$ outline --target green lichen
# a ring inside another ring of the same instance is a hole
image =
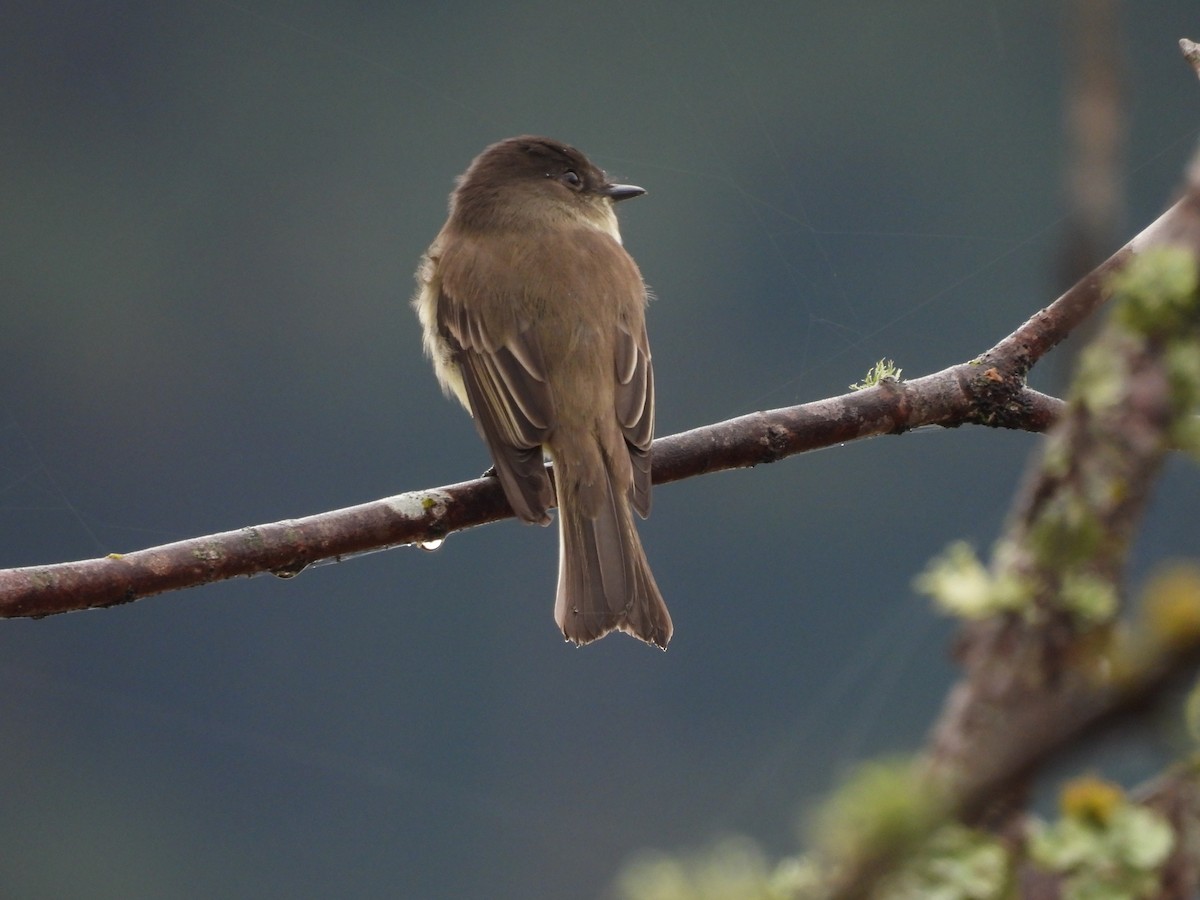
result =
[[[1171,426],[1170,437],[1173,446],[1200,460],[1200,338],[1194,339],[1180,339],[1170,342],[1165,352],[1165,363],[1170,381],[1175,415]]]
[[[1090,806],[1083,805],[1084,815],[1070,810],[1055,824],[1036,822],[1031,830],[1029,845],[1030,858],[1039,866],[1063,877],[1062,896],[1071,900],[1090,900],[1094,898],[1134,900],[1155,896],[1159,882],[1159,869],[1172,850],[1175,839],[1169,823],[1159,814],[1147,808],[1132,804],[1120,797],[1116,802],[1106,801],[1107,808],[1103,816],[1096,816]]]
[[[1074,616],[1077,621],[1086,626],[1100,625],[1112,621],[1119,607],[1119,596],[1111,582],[1104,578],[1083,572],[1068,572],[1062,578],[1059,595],[1061,607]]]
[[[1124,366],[1119,364],[1120,357],[1114,354],[1106,342],[1102,341],[1088,345],[1080,354],[1078,368],[1070,389],[1070,399],[1072,403],[1079,404],[1096,414],[1103,414],[1116,408],[1125,398],[1128,382],[1128,374]]]
[[[813,865],[796,858],[790,858],[775,866],[771,865],[759,847],[747,838],[729,838],[704,851],[684,857],[662,855],[646,856],[628,865],[618,879],[617,894],[624,900],[786,900],[815,895],[820,879]]]
[[[1200,340],[1179,339],[1171,342],[1165,352],[1165,361],[1172,390],[1172,396],[1180,411],[1194,414],[1200,406]]]
[[[1119,322],[1132,332],[1148,336],[1181,334],[1195,326],[1200,307],[1197,301],[1197,270],[1192,251],[1179,247],[1157,247],[1141,252],[1121,271],[1109,281],[1117,304],[1115,314]]]
[[[1037,518],[1030,531],[1029,545],[1041,567],[1052,570],[1062,569],[1088,562],[1094,559],[1108,533],[1099,520],[1093,508],[1072,492],[1067,491],[1052,505],[1047,507]]]
[[[861,767],[827,800],[814,819],[814,830],[821,857],[833,860],[846,860],[879,853],[905,850],[920,841],[945,813],[939,794],[918,776],[909,759],[872,762]]]
[[[1073,464],[1073,458],[1065,442],[1061,441],[1051,441],[1045,445],[1041,463],[1041,468],[1045,478],[1062,479],[1070,472]]]
[[[862,382],[854,383],[849,386],[850,390],[855,391],[864,390],[876,386],[881,382],[886,381],[896,382],[901,381],[902,369],[895,366],[894,361],[889,359],[879,359],[869,370]]]
[[[879,900],[998,900],[1009,896],[1012,876],[1012,866],[1009,854],[999,841],[988,835],[956,825],[940,828],[931,840],[893,877],[889,878],[878,895]]]
[[[1007,576],[993,577],[982,564],[968,543],[960,541],[952,544],[914,580],[914,588],[919,592],[930,596],[942,612],[969,620],[983,619],[1004,612],[1022,611],[1029,607],[1030,592],[1015,577]]]

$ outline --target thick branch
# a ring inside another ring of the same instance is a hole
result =
[[[975,822],[991,807],[1009,808],[1029,775],[1048,755],[1092,727],[1159,693],[1165,683],[1192,668],[1200,657],[1200,633],[1195,629],[1176,634],[1146,633],[1133,648],[1108,647],[1105,640],[1112,613],[1088,619],[1086,603],[1118,596],[1126,559],[1155,480],[1171,444],[1171,430],[1188,405],[1179,399],[1171,368],[1172,347],[1192,355],[1200,338],[1194,310],[1185,325],[1163,316],[1153,328],[1148,319],[1116,318],[1085,353],[1067,410],[1049,436],[1015,502],[1007,529],[993,555],[991,582],[1014,603],[1019,590],[1022,605],[966,625],[959,641],[964,676],[948,695],[920,765],[921,775],[947,815]],[[1200,169],[1194,165],[1186,196],[1138,238],[1044,312],[1060,321],[1055,332],[1082,321],[1098,283],[1149,246],[1167,245],[1185,250],[1200,265]],[[834,897],[865,897],[922,835],[908,835],[908,844],[873,847],[844,867]],[[996,348],[1036,358],[1046,349],[1046,333],[1033,333],[1038,315]]]
[[[1027,586],[1032,595],[1031,614],[1012,614],[977,623],[964,630],[962,655],[965,677],[949,699],[931,741],[929,764],[941,779],[964,783],[963,794],[971,794],[1013,772],[1014,758],[1036,744],[1035,725],[1057,732],[1072,719],[1066,708],[1084,711],[1072,682],[1082,677],[1091,693],[1115,693],[1095,686],[1093,675],[1076,671],[1094,639],[1063,601],[1084,580],[1109,586],[1114,596],[1121,582],[1125,561],[1155,480],[1170,445],[1176,404],[1168,362],[1167,337],[1140,333],[1121,323],[1111,323],[1089,352],[1103,363],[1103,370],[1086,365],[1078,376],[1069,410],[1052,433],[1016,499],[1008,527],[994,554],[993,577]],[[1160,239],[1200,258],[1200,188],[1192,185],[1176,216],[1161,230]],[[1014,719],[1037,714],[1040,708],[1049,714],[1014,728]],[[1109,393],[1095,383],[1108,378],[1115,387]]]

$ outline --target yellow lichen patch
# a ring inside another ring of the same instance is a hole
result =
[[[1115,812],[1125,801],[1124,790],[1118,785],[1094,776],[1085,776],[1068,781],[1060,791],[1059,804],[1063,815],[1086,823],[1104,827],[1111,821]]]
[[[1177,646],[1194,642],[1200,635],[1200,567],[1193,564],[1178,564],[1165,570],[1154,578],[1145,589],[1143,603],[1143,615],[1146,624],[1155,637],[1167,644]]]

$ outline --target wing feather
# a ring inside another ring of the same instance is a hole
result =
[[[654,419],[654,394],[653,371],[644,321],[638,321],[633,329],[623,322],[619,329],[615,349],[615,370],[617,381],[615,395],[615,411],[628,447],[633,471],[633,506],[643,518],[649,515],[651,503],[651,470],[650,447],[653,439]]]
[[[549,523],[548,508],[554,504],[554,493],[544,466],[542,450],[554,421],[554,402],[547,383],[541,351],[528,328],[520,331],[503,343],[491,339],[481,318],[474,316],[442,288],[438,302],[438,325],[460,371],[476,426],[488,447],[509,503],[519,517],[528,522]]]

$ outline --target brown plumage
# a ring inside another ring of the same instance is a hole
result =
[[[491,454],[497,476],[514,511],[524,521],[546,524],[557,494],[560,525],[560,560],[555,619],[567,639],[581,645],[618,629],[665,649],[672,633],[671,619],[651,573],[634,524],[632,509],[644,517],[650,512],[650,450],[654,417],[653,375],[644,319],[647,292],[636,264],[622,246],[612,203],[644,193],[640,188],[613,184],[576,149],[546,138],[524,136],[491,145],[473,161],[451,197],[450,217],[422,261],[414,303],[424,328],[425,346],[444,388],[468,407]],[[543,463],[543,450],[554,461],[554,486]]]

